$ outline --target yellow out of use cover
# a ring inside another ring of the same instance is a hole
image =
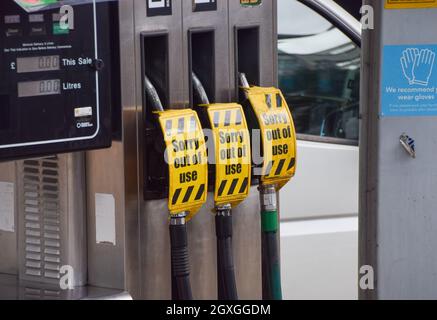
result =
[[[203,106],[207,109],[208,116],[211,126],[214,139],[215,153],[215,202],[216,206],[231,204],[233,208],[243,201],[248,196],[251,183],[251,155],[250,136],[246,120],[242,106],[235,103],[229,103],[225,104],[215,104]]]
[[[159,122],[163,133],[166,146],[165,159],[169,167],[169,212],[174,215],[187,212],[187,220],[190,220],[198,211],[207,200],[208,172],[207,151],[204,134],[197,114],[192,110],[170,110],[158,113]]]
[[[262,185],[276,185],[278,189],[282,188],[295,174],[296,168],[296,134],[293,119],[290,110],[282,93],[279,89],[271,88],[252,87],[245,89],[249,101],[257,119],[262,136],[263,164],[261,178]]]

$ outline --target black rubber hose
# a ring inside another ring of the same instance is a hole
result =
[[[204,87],[202,83],[195,73],[193,71],[192,74],[192,81],[193,85],[194,93],[196,93],[201,105],[202,104],[206,105],[210,104],[210,102],[208,96]]]
[[[172,299],[181,301],[186,300],[193,300],[190,279],[190,269],[188,249],[187,228],[185,224],[180,225],[170,225],[171,251],[172,287]]]
[[[150,99],[152,107],[155,111],[161,112],[164,111],[163,105],[161,101],[158,93],[155,87],[147,76],[145,76],[144,79],[145,88],[146,96]]]
[[[280,273],[280,257],[278,240],[278,236],[277,232],[264,232],[262,235],[262,267],[263,273],[262,277],[263,281],[263,300],[282,300],[282,293]]]
[[[218,294],[218,299],[224,301],[238,300],[233,254],[232,235],[232,215],[226,216],[220,215],[216,215],[217,250]]]

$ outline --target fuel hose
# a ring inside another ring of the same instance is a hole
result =
[[[157,91],[155,87],[147,76],[146,75],[144,81],[146,96],[150,99],[152,106],[152,108],[156,111],[160,112],[164,111],[163,105]]]
[[[280,261],[279,232],[279,219],[277,207],[276,192],[276,187],[272,185],[260,187],[261,203],[262,208],[261,213],[262,235],[262,282],[263,300],[282,300],[281,274]]]
[[[210,104],[210,102],[208,96],[204,87],[202,83],[198,77],[193,71],[192,74],[192,80],[194,92],[197,96],[198,97],[201,104],[206,104],[204,105]]]
[[[170,218],[170,229],[171,251],[171,261],[172,283],[172,299],[178,301],[193,300],[190,278],[190,269],[187,234],[186,217],[185,213]]]
[[[218,299],[224,301],[238,300],[233,254],[233,247],[232,243],[233,229],[231,207],[230,205],[217,207],[216,222],[217,250],[217,269],[218,275],[217,279],[218,283]]]
[[[172,299],[178,301],[189,300],[193,300],[190,278],[190,269],[187,232],[186,219],[187,214],[184,212],[179,214],[170,216],[170,222],[169,226],[171,250],[171,271],[172,293]],[[147,76],[145,76],[145,91],[146,95],[149,99],[154,110],[160,112],[165,111],[157,91],[153,84]]]
[[[262,291],[264,300],[282,300],[281,273],[281,269],[279,235],[279,218],[277,204],[277,200],[276,185],[261,185],[259,189],[261,201],[261,213],[262,235]],[[239,81],[241,88],[249,88],[250,86],[245,73],[239,73]]]
[[[233,237],[232,208],[230,204],[216,207],[216,218],[217,254],[217,273],[218,295],[218,300],[227,301],[238,300],[233,254],[232,235]],[[201,104],[208,105],[210,102],[203,84],[194,72],[192,72],[193,93],[197,95],[197,97]]]

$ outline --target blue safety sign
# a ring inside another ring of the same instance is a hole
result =
[[[423,116],[437,116],[437,61],[436,57],[437,53],[437,45],[404,45],[400,46],[385,46],[383,54],[382,79],[381,112],[382,117]]]

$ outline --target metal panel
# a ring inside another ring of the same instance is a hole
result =
[[[435,195],[437,170],[435,159],[435,145],[436,117],[379,117],[381,102],[381,73],[383,45],[437,44],[437,36],[434,25],[437,9],[399,10],[384,10],[384,1],[366,1],[375,8],[375,30],[365,32],[364,43],[369,48],[364,53],[363,68],[364,72],[363,89],[365,99],[362,103],[363,124],[361,164],[360,227],[361,265],[370,265],[375,268],[376,282],[376,291],[361,291],[361,298],[396,299],[437,299],[437,257],[434,246],[437,240],[435,229],[437,222],[435,214],[436,206]],[[399,145],[399,136],[405,132],[415,138],[419,145],[417,159],[411,159]]]
[[[17,280],[15,276],[3,275],[0,274],[0,300],[80,300],[132,300],[132,297],[127,293],[122,291],[92,287],[78,287],[73,290],[60,290],[58,286],[43,284],[39,283],[21,282],[17,283]]]
[[[19,274],[20,280],[24,280],[59,285],[61,276],[60,270],[64,266],[69,266],[73,268],[74,275],[73,286],[82,286],[86,284],[87,276],[86,243],[85,206],[85,180],[84,154],[76,153],[47,158],[21,161],[17,165],[17,195],[19,219]]]
[[[143,81],[141,73],[141,51],[140,34],[144,32],[160,32],[164,31],[168,32],[169,52],[169,70],[170,106],[163,106],[166,108],[179,108],[188,106],[188,96],[183,78],[184,70],[184,66],[186,54],[184,52],[182,42],[182,0],[172,0],[172,15],[164,16],[147,17],[146,10],[146,0],[135,0],[134,3],[135,27],[134,25],[136,64],[136,70],[135,74],[137,93],[137,111],[142,112],[142,103],[143,91],[142,89]]]
[[[230,102],[230,75],[228,71],[230,67],[229,56],[228,18],[228,1],[217,1],[217,10],[213,11],[193,12],[193,1],[183,1],[183,53],[184,59],[183,63],[184,69],[184,91],[186,95],[190,91],[189,84],[190,76],[188,54],[190,50],[188,47],[189,43],[188,34],[189,30],[199,31],[204,30],[213,30],[214,34],[215,66],[215,101],[210,102]]]
[[[260,86],[273,86],[277,85],[277,47],[276,43],[277,31],[277,11],[277,0],[263,1],[261,6],[253,7],[242,7],[240,0],[229,0],[229,23],[230,45],[230,74],[231,88],[237,88],[235,73],[236,71],[235,60],[235,54],[236,50],[235,43],[235,27],[254,27],[259,26],[260,36],[259,44],[260,50]],[[234,101],[239,97],[235,91],[232,95]]]
[[[142,33],[164,31],[168,33],[169,89],[169,100],[170,105],[165,108],[183,108],[189,106],[188,95],[184,90],[183,61],[182,30],[182,0],[172,0],[172,15],[166,16],[146,17],[146,1],[134,1],[135,23],[134,27],[136,63],[136,103],[138,136],[137,143],[138,151],[137,158],[139,185],[138,199],[139,203],[139,246],[140,262],[139,266],[141,275],[140,280],[141,292],[139,299],[170,299],[170,252],[168,230],[168,212],[166,200],[160,200],[147,202],[143,201],[143,158],[147,152],[144,148],[143,103],[143,81],[141,72],[142,68],[140,38]]]
[[[146,0],[125,0],[120,2],[121,61],[123,117],[123,143],[115,143],[111,149],[87,153],[88,191],[89,278],[91,285],[125,289],[136,299],[167,299],[171,298],[170,271],[170,248],[169,244],[167,200],[143,201],[143,158],[147,152],[144,148],[143,99],[143,81],[141,57],[141,34],[166,31],[169,38],[169,104],[166,108],[183,108],[189,106],[188,44],[187,29],[210,26],[216,30],[216,56],[217,72],[215,81],[217,85],[216,96],[220,102],[228,102],[232,97],[234,89],[232,65],[228,62],[233,58],[232,40],[228,26],[230,10],[225,2],[218,3],[218,11],[191,13],[192,1],[173,0],[172,16],[147,17]],[[256,299],[261,297],[261,248],[258,192],[254,187],[248,200],[235,210],[235,235],[234,244],[240,297],[244,299]],[[192,272],[192,283],[195,299],[213,299],[217,298],[216,271],[216,246],[214,217],[211,212],[213,195],[209,194],[210,200],[189,225],[189,237]],[[96,193],[112,194],[116,203],[116,246],[95,243],[95,208],[94,199]],[[265,60],[263,85],[273,85],[276,81],[274,30],[274,5],[267,1],[262,8],[246,9],[239,6],[233,9],[262,14],[255,19],[259,25],[263,20],[268,29],[262,38],[266,46],[262,56]]]
[[[124,208],[123,157],[122,145],[119,143],[114,143],[112,148],[108,150],[89,152],[87,155],[87,197],[88,249],[88,266],[89,272],[88,281],[92,285],[108,288],[121,289],[125,289],[125,241],[124,236],[125,232],[124,228],[125,224]],[[96,194],[105,194],[112,195],[115,200],[115,244],[109,243],[97,243],[96,226],[96,204],[95,202]]]
[[[137,73],[135,61],[134,14],[134,0],[119,1],[121,75],[123,142],[113,144],[112,148],[93,152],[87,152],[87,181],[88,219],[89,285],[127,290],[136,298],[140,297],[139,244],[138,189],[137,142],[137,114],[135,98],[137,88],[135,76]],[[97,193],[113,195],[115,200],[116,245],[104,244],[96,244],[95,204],[94,200]],[[141,2],[145,6],[145,1],[136,1],[135,3]],[[143,12],[145,18],[145,8]]]
[[[12,275],[18,275],[18,268],[17,245],[17,223],[18,225],[17,216],[17,204],[15,201],[14,218],[15,232],[7,231],[0,231],[0,274],[4,273]],[[14,183],[15,195],[16,193],[16,183],[15,170],[16,162],[10,162],[6,163],[0,163],[0,183]]]

